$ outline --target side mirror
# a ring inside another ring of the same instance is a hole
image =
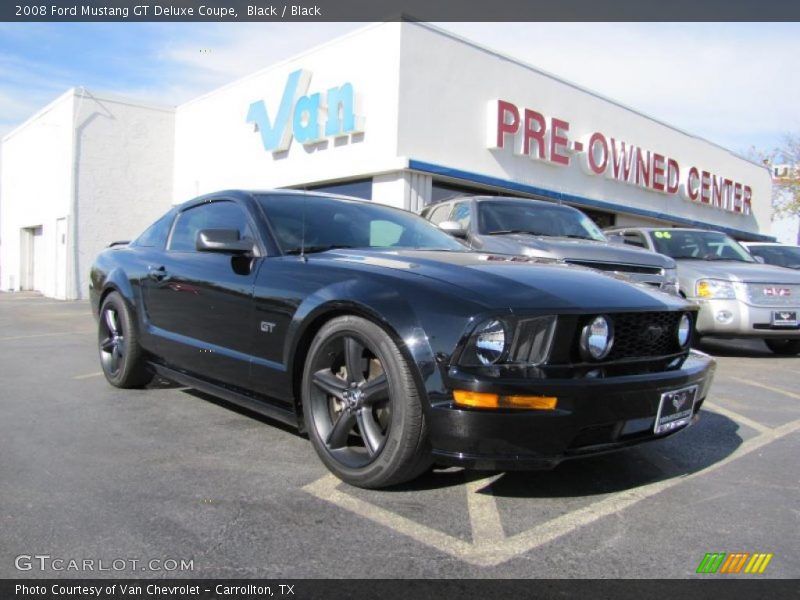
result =
[[[455,221],[443,221],[438,225],[441,230],[457,238],[467,238],[467,230],[463,228],[459,222]]]
[[[757,263],[765,264],[765,261],[763,257],[753,255],[753,257]]]
[[[196,240],[196,250],[203,252],[215,252],[233,254],[246,254],[253,252],[253,241],[249,239],[240,239],[238,230],[232,229],[205,229],[198,232]]]
[[[606,233],[605,235],[609,243],[621,245],[624,245],[625,243],[624,237],[620,234],[614,233]]]

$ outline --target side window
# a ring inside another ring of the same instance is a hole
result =
[[[169,250],[174,251],[193,252],[196,248],[196,240],[198,232],[204,229],[234,229],[238,231],[240,239],[253,238],[253,234],[244,211],[232,201],[216,201],[191,208],[179,214],[171,235],[169,246]]]
[[[470,226],[471,210],[470,202],[460,202],[455,205],[451,219],[449,219],[459,223],[463,229],[468,230]]]
[[[451,208],[450,204],[446,204],[439,206],[435,207],[428,213],[427,217],[433,224],[438,225],[442,222],[447,220]]]
[[[162,249],[165,247],[167,238],[174,218],[174,212],[171,210],[152,225],[135,240],[132,245],[140,247],[153,247]]]
[[[636,232],[625,232],[623,235],[624,243],[626,244],[635,246],[643,248],[647,247],[643,237],[640,233]]]

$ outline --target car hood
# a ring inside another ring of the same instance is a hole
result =
[[[492,239],[492,251],[500,251],[500,246],[505,247],[502,251],[512,254],[526,254],[525,249],[530,249],[537,253],[546,253],[558,259],[588,261],[607,263],[622,263],[644,265],[662,268],[675,268],[675,263],[671,258],[645,249],[599,241],[561,237],[537,236],[529,234],[503,234],[503,235],[481,236],[487,242]]]
[[[758,263],[747,263],[739,261],[712,261],[677,259],[679,277],[696,279],[703,278],[714,278],[735,281],[761,283],[779,283],[800,284],[800,273],[784,268]]]
[[[492,308],[574,311],[635,309],[656,310],[687,306],[680,298],[663,293],[650,286],[629,284],[591,269],[545,260],[472,252],[458,252],[418,250],[379,251],[371,250],[337,250],[309,256],[315,262],[330,262],[340,266],[347,262],[348,267],[368,271],[378,270],[384,273],[394,273],[399,277],[406,274],[423,277],[454,288],[452,293]]]

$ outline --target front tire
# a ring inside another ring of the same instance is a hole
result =
[[[431,463],[426,426],[419,393],[409,365],[394,342],[384,330],[372,322],[356,316],[346,316],[331,320],[322,327],[309,348],[302,381],[302,399],[305,423],[311,440],[320,458],[332,473],[349,484],[364,488],[380,488],[398,484],[414,478],[424,471]]]
[[[142,387],[151,381],[153,376],[146,368],[138,338],[132,313],[120,294],[115,291],[108,294],[100,307],[98,329],[98,347],[101,366],[104,374],[110,384],[119,388],[131,388]]]
[[[768,348],[775,354],[789,356],[800,354],[800,339],[763,339]]]

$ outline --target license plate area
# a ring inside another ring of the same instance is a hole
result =
[[[798,325],[797,315],[797,311],[772,311],[772,327],[794,327]]]
[[[692,418],[695,404],[698,386],[695,385],[663,393],[660,400],[654,428],[654,434],[660,434],[665,433],[679,429],[688,425]]]

